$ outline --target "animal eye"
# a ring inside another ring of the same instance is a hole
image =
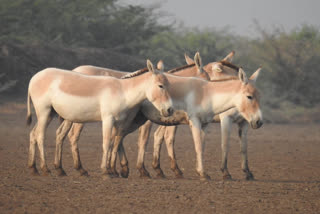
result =
[[[252,100],[254,98],[251,96],[247,96],[248,99]]]
[[[158,84],[159,88],[163,88],[163,85],[159,85]]]

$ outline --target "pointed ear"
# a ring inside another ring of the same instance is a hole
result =
[[[148,58],[147,63],[147,67],[149,71],[155,74],[155,72],[154,67],[152,63]]]
[[[199,52],[197,52],[194,57],[194,61],[197,68],[199,72],[203,72],[202,65],[202,60],[200,56]]]
[[[184,54],[186,62],[188,65],[193,64],[195,63],[193,59],[191,59],[186,53]]]
[[[255,83],[259,75],[262,68],[260,67],[250,76],[249,80],[251,80]]]
[[[235,53],[235,51],[233,51],[229,53],[223,60],[230,62],[232,62],[233,57]]]
[[[239,70],[239,76],[240,82],[241,80],[243,84],[247,84],[248,82],[248,80],[246,74],[241,67]]]
[[[158,61],[157,65],[157,69],[161,71],[164,71],[164,64],[162,60]]]
[[[214,63],[212,66],[212,71],[215,72],[220,72],[218,73],[222,72],[222,66],[224,66],[220,63]]]

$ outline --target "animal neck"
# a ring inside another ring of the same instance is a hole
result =
[[[152,75],[151,77],[152,73],[150,72],[146,72],[146,73],[130,78],[121,80],[123,87],[125,99],[128,106],[132,107],[137,105],[143,102],[147,97],[146,93],[149,88],[150,90],[150,86]]]
[[[211,100],[213,112],[216,114],[219,114],[228,110],[232,108],[236,107],[239,96],[239,94],[242,84],[240,81],[236,80],[227,80],[229,81],[217,82],[210,82],[208,85],[209,90],[208,90],[211,95]]]

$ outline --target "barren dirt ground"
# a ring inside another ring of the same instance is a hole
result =
[[[248,142],[249,165],[255,176],[256,181],[246,181],[240,167],[240,156],[236,125],[233,129],[229,157],[229,170],[234,179],[230,181],[222,181],[222,174],[219,169],[221,161],[220,136],[220,128],[218,124],[212,124],[208,128],[204,158],[204,165],[206,170],[211,177],[210,181],[200,181],[195,172],[195,154],[190,132],[187,126],[179,126],[175,147],[179,165],[184,174],[184,179],[175,179],[166,152],[163,145],[161,165],[167,177],[166,179],[141,179],[135,167],[137,152],[137,132],[128,136],[125,141],[125,147],[129,160],[130,174],[128,179],[118,178],[103,180],[99,168],[102,154],[101,143],[101,129],[99,123],[88,124],[83,131],[79,146],[83,165],[89,172],[90,177],[82,177],[73,169],[71,152],[68,141],[64,143],[63,163],[67,176],[58,178],[53,166],[53,162],[55,147],[54,134],[58,124],[56,118],[49,127],[45,146],[48,165],[51,171],[51,176],[32,176],[27,166],[30,127],[25,126],[25,113],[24,104],[0,104],[0,213],[309,213],[320,213],[320,124],[288,125],[267,124],[258,130],[249,129]],[[153,139],[151,138],[146,155],[146,167],[153,177],[156,177],[151,165],[152,155]]]

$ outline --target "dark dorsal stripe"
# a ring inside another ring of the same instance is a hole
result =
[[[221,60],[220,63],[225,66],[229,67],[238,71],[239,71],[239,67],[225,60]]]
[[[234,76],[232,77],[230,77],[222,79],[210,80],[210,82],[220,82],[234,80],[239,80],[239,78]]]
[[[166,72],[168,73],[172,73],[170,74],[177,72],[181,70],[195,66],[195,63],[189,65],[187,65],[172,69],[168,71]]]
[[[145,73],[149,71],[148,68],[145,68],[138,70],[134,72],[127,74],[121,77],[121,79],[126,79],[141,75],[141,74]]]

